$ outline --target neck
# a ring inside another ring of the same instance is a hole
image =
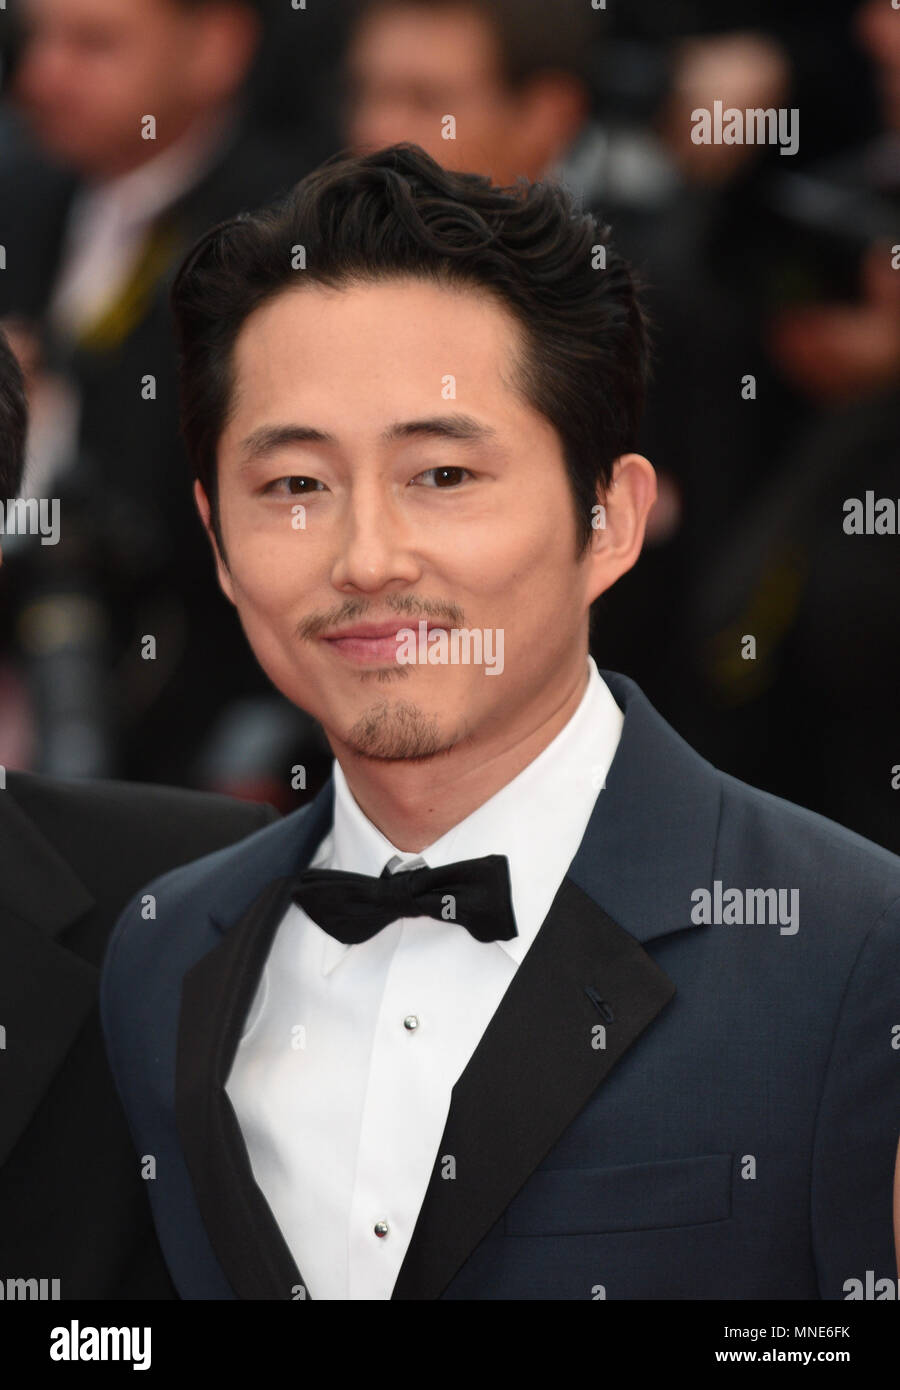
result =
[[[361,755],[334,740],[329,740],[352,793],[365,815],[399,851],[419,853],[468,816],[510,782],[546,748],[569,721],[583,698],[588,682],[585,653],[579,651],[577,661],[514,720],[503,722],[502,733],[464,740],[447,751],[421,761],[378,761]]]

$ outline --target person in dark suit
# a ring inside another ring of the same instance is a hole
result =
[[[201,785],[202,744],[230,702],[266,691],[234,616],[221,603],[203,554],[178,427],[175,356],[166,298],[174,270],[186,250],[206,228],[289,187],[310,167],[301,137],[288,150],[254,128],[242,96],[261,34],[259,0],[78,0],[35,0],[24,8],[25,33],[9,85],[22,121],[22,148],[0,168],[0,240],[6,248],[8,272],[0,279],[0,316],[35,343],[43,390],[33,406],[29,488],[61,498],[69,519],[58,554],[47,555],[20,603],[62,579],[99,605],[107,634],[98,677],[109,718],[97,721],[95,759],[86,774]],[[48,735],[42,771],[68,775],[73,766]],[[138,655],[144,632],[157,638],[157,658],[151,666]]]
[[[99,969],[112,923],[138,886],[149,877],[235,841],[277,818],[270,807],[243,804],[221,796],[113,782],[71,781],[0,769],[0,1281],[45,1279],[61,1299],[176,1298],[155,1236],[146,1191],[152,1173],[134,1152],[103,1049],[97,1005]],[[0,504],[17,495],[22,469],[27,410],[21,372],[4,336],[0,334]]]
[[[100,1004],[108,1053],[138,1150],[156,1154],[160,1174],[149,1195],[174,1284],[184,1299],[842,1299],[856,1280],[891,1276],[891,1191],[900,1086],[892,1043],[900,994],[900,859],[835,824],[716,771],[668,726],[630,678],[598,668],[587,652],[592,604],[637,560],[656,487],[651,463],[633,450],[647,369],[643,317],[629,270],[596,222],[553,182],[495,188],[486,177],[443,170],[414,144],[327,162],[268,215],[223,224],[193,247],[173,286],[195,491],[224,590],[272,683],[321,721],[335,757],[332,777],[308,808],[148,885],[157,917],[144,921],[140,895],[122,912],[104,964]]]

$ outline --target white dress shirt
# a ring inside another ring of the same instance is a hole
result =
[[[518,936],[509,941],[479,942],[459,923],[420,918],[396,920],[365,942],[348,947],[323,931],[295,904],[288,909],[277,929],[225,1088],[245,1138],[252,1169],[313,1299],[390,1299],[434,1168],[450,1105],[451,1094],[544,920],[580,843],[618,744],[624,717],[589,656],[589,680],[578,709],[549,745],[507,785],[418,855],[398,851],[362,812],[336,762],[333,824],[309,865],[379,876],[386,865],[393,871],[496,854],[507,855]]]

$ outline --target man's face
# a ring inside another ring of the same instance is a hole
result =
[[[350,101],[346,119],[347,140],[357,150],[373,149],[403,141],[415,142],[447,169],[488,171],[497,183],[510,182],[520,172],[536,178],[542,169],[531,166],[545,154],[530,150],[530,124],[515,97],[502,80],[497,42],[489,25],[476,10],[450,0],[444,9],[424,11],[401,2],[373,10],[362,22],[351,40],[346,62]],[[444,119],[449,114],[456,119],[455,139],[446,139]]]
[[[320,720],[336,754],[342,746],[366,756],[391,759],[430,755],[465,740],[495,741],[516,719],[584,671],[589,604],[612,580],[575,552],[575,514],[558,435],[507,383],[520,341],[516,321],[486,293],[441,287],[415,278],[337,290],[312,286],[284,292],[248,317],[234,345],[235,388],[232,415],[220,439],[218,474],[220,518],[228,568],[219,563],[219,577],[261,666],[284,696]],[[488,675],[487,664],[398,664],[396,638],[342,644],[333,637],[361,623],[417,629],[421,618],[448,628],[478,629],[503,634],[503,672]],[[278,441],[254,450],[247,441],[264,431],[289,428],[318,436]],[[198,505],[208,518],[205,497],[197,484]]]
[[[142,161],[134,153],[154,152],[171,139],[173,124],[179,134],[196,95],[198,37],[205,32],[203,18],[169,0],[28,0],[23,11],[27,38],[16,78],[16,91],[37,137],[51,153],[87,174],[111,175]],[[141,121],[148,113],[157,119],[157,142],[141,142]]]

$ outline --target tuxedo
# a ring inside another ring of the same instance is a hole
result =
[[[834,824],[723,775],[687,747],[627,677],[601,672],[625,718],[606,782],[543,922],[456,1084],[421,1208],[391,1295],[395,1299],[843,1298],[847,1279],[892,1274],[891,1194],[900,1084],[891,1043],[900,999],[900,860]],[[159,1240],[180,1296],[193,1299],[297,1299],[310,1296],[302,1270],[257,1182],[226,1084],[286,902],[284,880],[306,869],[333,825],[334,787],[330,781],[309,806],[231,847],[167,874],[152,885],[158,920],[149,932],[135,902],[124,911],[111,940],[101,983],[101,1012],[110,1061],[138,1150],[156,1156],[157,1177],[149,1189]],[[800,906],[792,919],[709,918],[708,906],[774,888]]]
[[[244,804],[224,797],[120,783],[58,780],[11,772],[0,795],[0,1085],[0,1278],[56,1278],[61,1299],[176,1298],[154,1233],[146,1189],[104,1053],[97,1004],[99,968],[112,924],[137,887],[150,876],[233,841],[277,817],[271,808]]]
[[[317,903],[291,902],[276,930],[225,1087],[246,1144],[253,1174],[302,1273],[312,1299],[389,1299],[414,1231],[449,1112],[453,1090],[535,940],[581,840],[621,736],[623,715],[591,658],[578,706],[538,756],[494,794],[416,854],[401,850],[372,823],[355,800],[339,763],[334,763],[332,827],[313,856],[309,870],[345,874],[371,888],[386,870],[398,891],[374,935],[371,904],[358,912],[368,938],[351,945],[333,935]],[[423,915],[404,890],[404,873],[441,870],[468,861],[477,872],[495,865],[500,871],[484,894],[477,936],[462,924],[479,896],[463,883],[446,884],[432,896],[433,916]],[[333,910],[346,914],[349,899],[346,878]]]

